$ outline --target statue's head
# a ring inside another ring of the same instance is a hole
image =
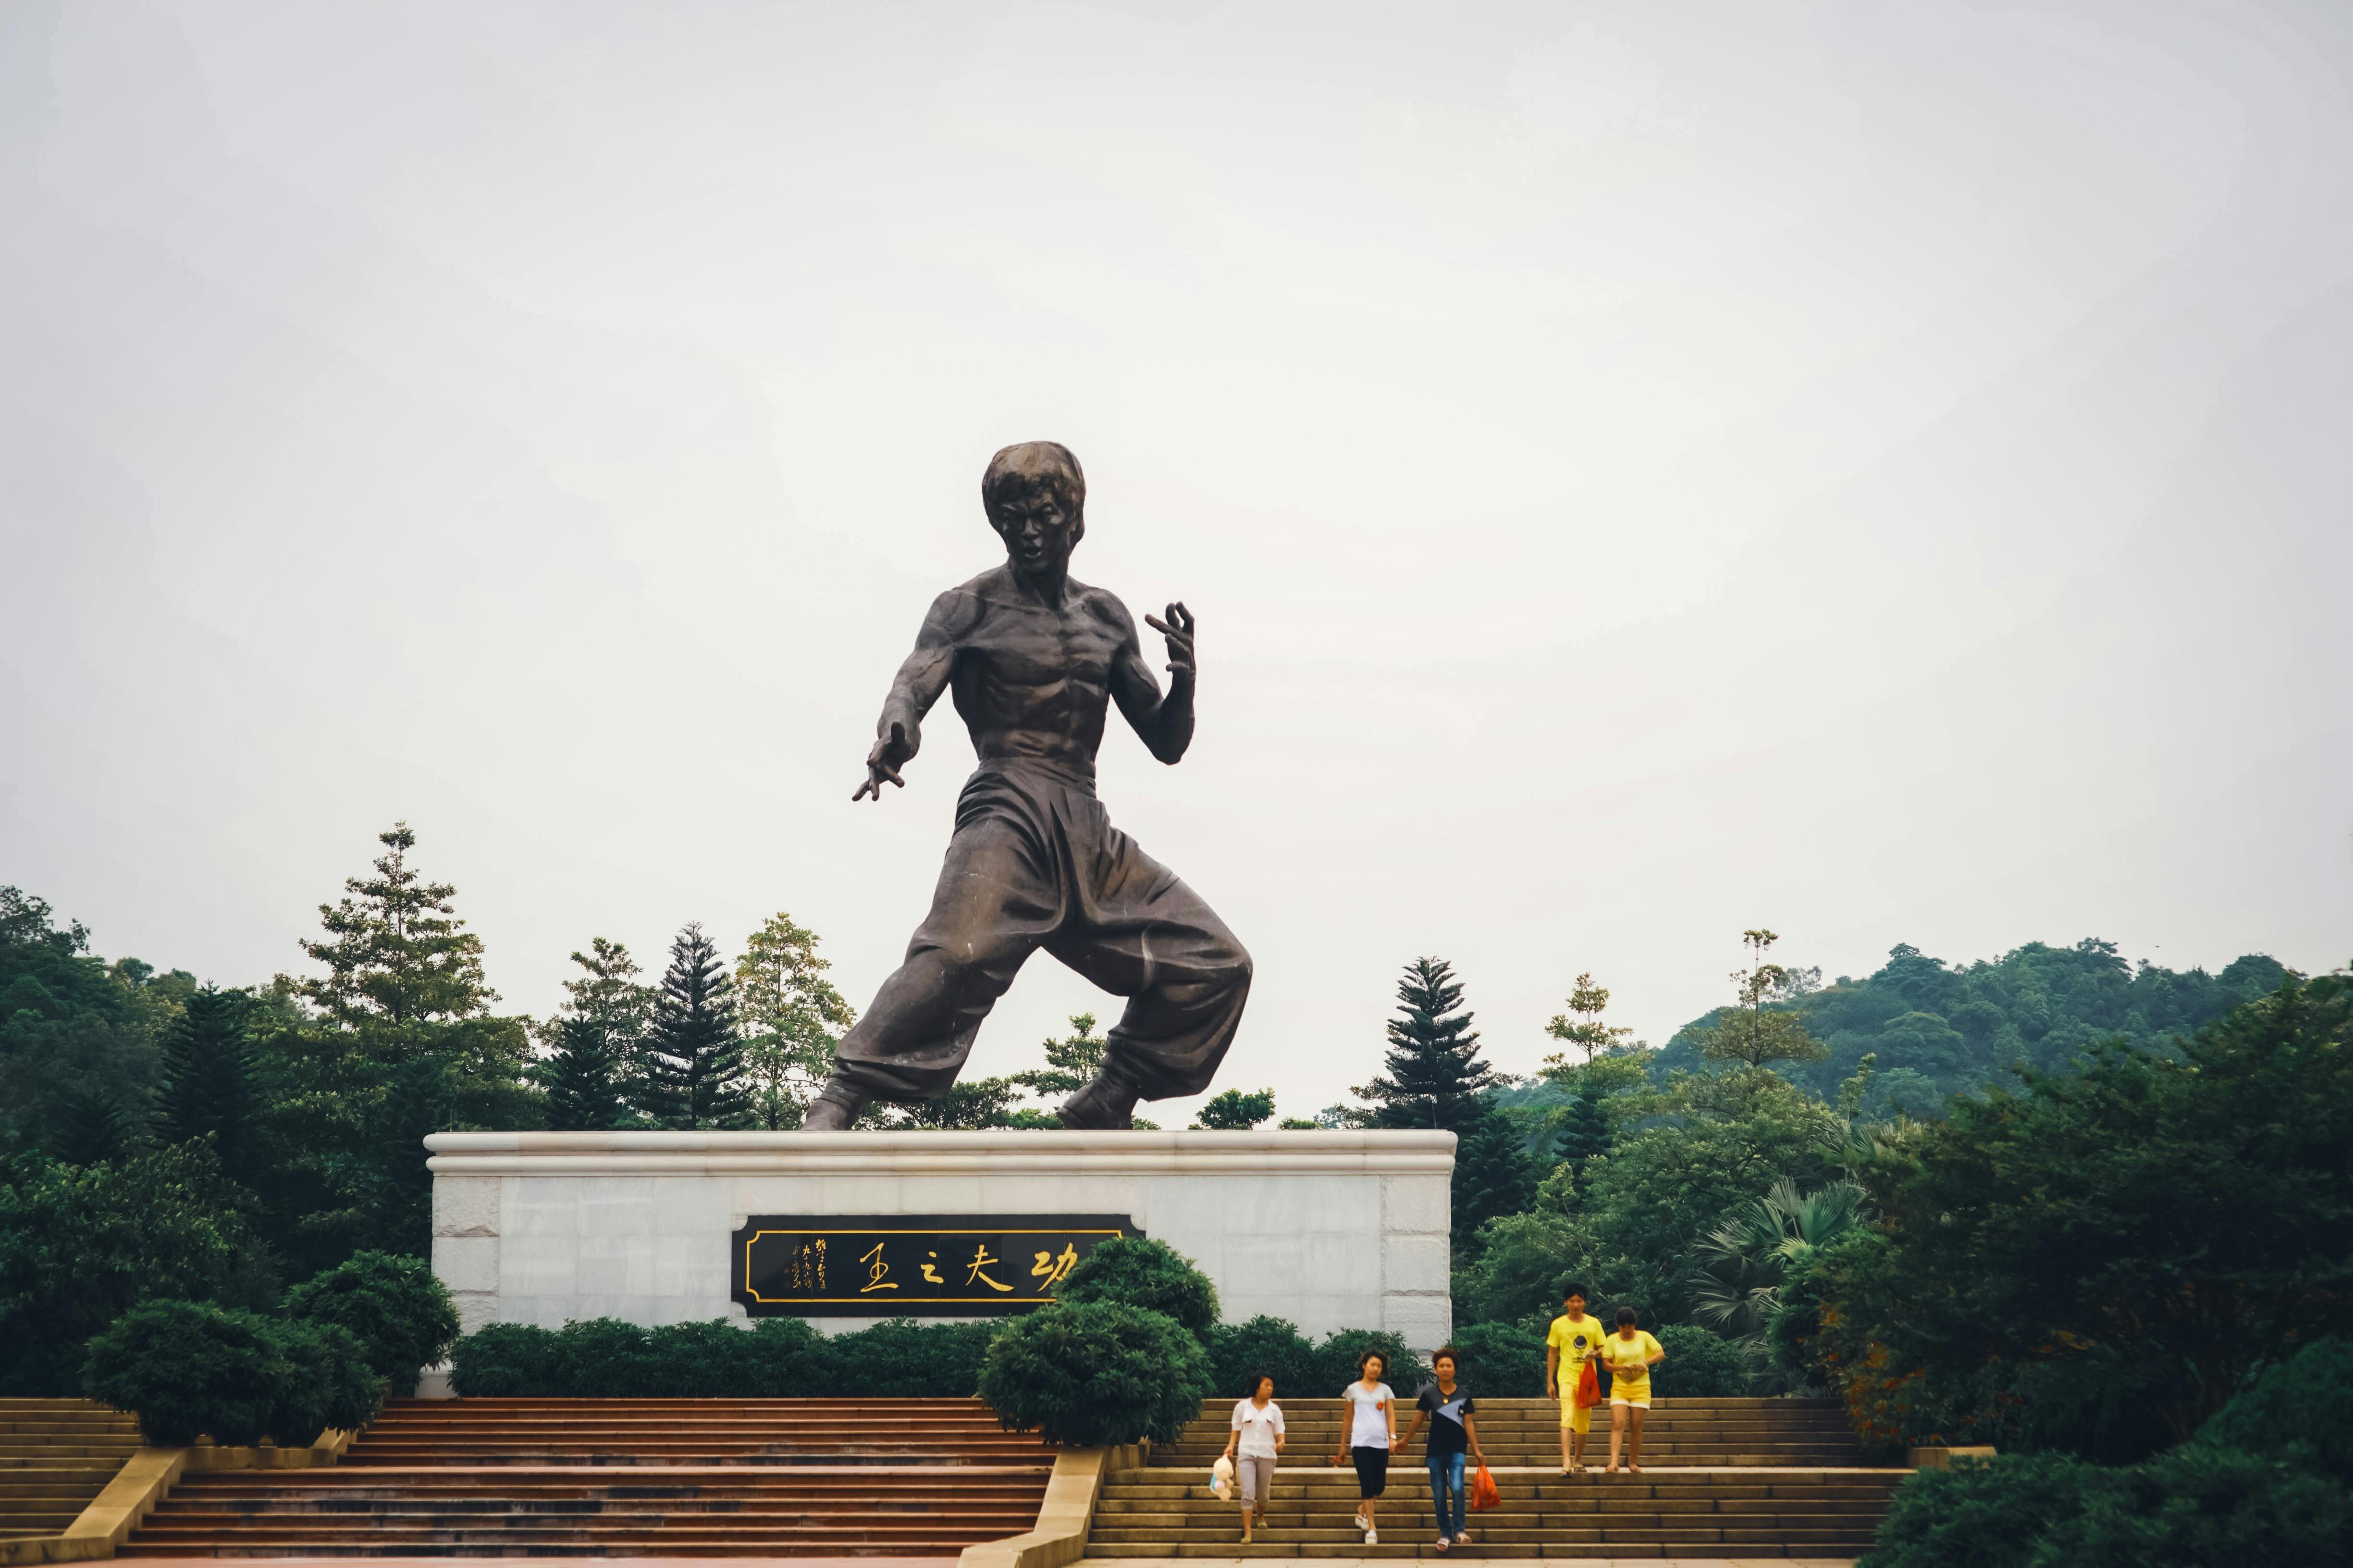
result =
[[[989,521],[1005,542],[1010,563],[1019,571],[1056,570],[1062,566],[1083,534],[1084,478],[1076,457],[1059,443],[1040,441],[1008,446],[995,454],[983,476],[982,497]]]

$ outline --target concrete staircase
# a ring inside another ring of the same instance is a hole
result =
[[[85,1399],[0,1398],[0,1539],[56,1533],[64,1530],[113,1478],[141,1440],[134,1419]]]
[[[1567,1480],[1559,1478],[1556,1405],[1548,1400],[1482,1399],[1476,1420],[1504,1506],[1471,1516],[1472,1544],[1447,1554],[1485,1557],[1855,1557],[1869,1548],[1892,1491],[1909,1471],[1867,1466],[1834,1407],[1825,1403],[1761,1399],[1661,1400],[1645,1433],[1644,1474],[1599,1475],[1607,1455],[1607,1412],[1599,1412],[1589,1453],[1598,1472]],[[1091,1558],[1438,1556],[1421,1443],[1392,1460],[1378,1546],[1367,1547],[1352,1521],[1358,1491],[1352,1469],[1329,1468],[1341,1431],[1338,1401],[1284,1401],[1289,1438],[1265,1522],[1248,1547],[1239,1545],[1238,1505],[1210,1493],[1206,1471],[1223,1448],[1231,1401],[1213,1401],[1177,1442],[1155,1448],[1150,1465],[1113,1473],[1104,1487],[1086,1551]]]
[[[654,1400],[467,1399],[395,1402],[333,1468],[199,1472],[185,1479],[121,1549],[121,1556],[527,1555],[639,1556],[955,1556],[967,1544],[1024,1532],[1036,1520],[1052,1460],[1036,1437],[1005,1434],[974,1400]]]
[[[1835,1401],[1727,1397],[1659,1400],[1645,1422],[1644,1463],[1663,1466],[1855,1467],[1863,1464],[1861,1449]],[[1491,1466],[1558,1468],[1558,1405],[1549,1399],[1480,1398],[1474,1418]],[[1284,1399],[1278,1395],[1288,1426],[1286,1458],[1291,1464],[1327,1459],[1339,1446],[1342,1405],[1335,1399]],[[1153,1464],[1206,1470],[1225,1447],[1232,1399],[1204,1401],[1202,1415],[1176,1443],[1154,1449]],[[1596,1407],[1588,1451],[1607,1461],[1609,1417],[1607,1407]],[[1410,1390],[1401,1390],[1397,1430],[1402,1436],[1411,1420]]]

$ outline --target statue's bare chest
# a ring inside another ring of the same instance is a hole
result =
[[[958,678],[1013,688],[1054,686],[1065,683],[1103,689],[1124,638],[1101,616],[1083,605],[1073,604],[1058,612],[1036,605],[995,605],[961,641]]]

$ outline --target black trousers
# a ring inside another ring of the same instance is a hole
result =
[[[1108,1033],[1104,1072],[1150,1100],[1194,1094],[1208,1087],[1239,1026],[1252,974],[1250,956],[1221,921],[1189,888],[1111,825],[1089,778],[1031,760],[988,760],[967,781],[930,912],[913,937],[904,960],[836,1050],[836,1073],[870,1098],[903,1101],[934,1100],[955,1083],[984,1019],[1032,952],[1042,948],[1104,990],[1128,998],[1122,1018]]]

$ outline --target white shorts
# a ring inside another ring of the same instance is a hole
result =
[[[1613,1394],[1609,1402],[1614,1406],[1621,1405],[1647,1410],[1651,1405],[1651,1398],[1647,1395],[1631,1398]]]

